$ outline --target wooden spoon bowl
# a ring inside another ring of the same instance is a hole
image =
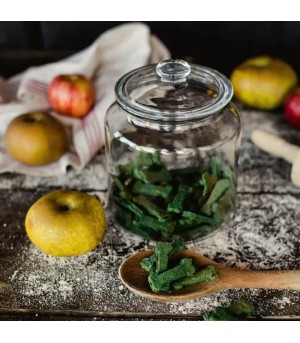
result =
[[[170,263],[176,263],[183,257],[193,258],[197,265],[204,267],[210,264],[216,265],[220,275],[218,279],[210,282],[202,282],[185,287],[179,290],[174,290],[169,293],[164,292],[154,293],[150,288],[148,282],[148,272],[143,269],[140,265],[141,260],[153,254],[153,250],[147,250],[135,254],[126,259],[121,265],[119,269],[119,276],[124,285],[134,293],[146,298],[157,301],[168,302],[172,302],[185,301],[199,298],[224,290],[236,288],[254,288],[277,289],[300,290],[300,271],[287,270],[285,271],[273,270],[269,271],[259,270],[243,270],[227,267],[213,261],[191,250],[184,250],[173,255]]]

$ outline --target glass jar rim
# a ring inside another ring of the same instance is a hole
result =
[[[137,102],[131,95],[134,86],[136,89],[139,85],[139,81],[144,84],[150,83],[163,84],[159,79],[159,74],[156,72],[159,65],[168,61],[164,61],[157,65],[153,64],[135,69],[129,72],[120,78],[116,84],[115,89],[116,99],[120,106],[127,112],[135,117],[144,120],[164,122],[181,122],[202,119],[217,113],[225,107],[231,101],[233,94],[233,88],[231,82],[221,73],[211,68],[205,66],[193,64],[189,64],[190,68],[190,73],[187,78],[187,80],[199,79],[207,81],[211,87],[217,89],[217,94],[212,103],[202,107],[190,109],[164,109],[154,108]],[[185,61],[177,60],[170,60],[171,62],[176,61],[187,64]]]

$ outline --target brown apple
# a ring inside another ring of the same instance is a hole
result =
[[[60,158],[68,148],[68,137],[64,126],[56,119],[46,112],[33,112],[21,115],[15,118],[9,125],[5,134],[5,146],[8,153],[16,160],[22,163],[30,165],[42,165],[52,163]]]

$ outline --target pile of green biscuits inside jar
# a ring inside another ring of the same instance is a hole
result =
[[[228,165],[222,167],[221,158],[213,158],[209,166],[205,168],[197,166],[168,170],[161,161],[159,150],[153,153],[142,152],[133,160],[126,164],[118,166],[118,175],[112,175],[112,196],[116,206],[116,217],[120,224],[129,230],[151,240],[168,239],[179,237],[186,239],[192,239],[205,236],[217,229],[223,221],[225,216],[234,205],[236,192],[236,180],[234,172]]]

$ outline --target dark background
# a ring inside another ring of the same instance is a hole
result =
[[[234,67],[246,59],[257,55],[266,54],[282,58],[292,65],[300,76],[300,22],[146,22],[154,33],[163,41],[170,50],[173,58],[184,58],[188,60],[215,68],[229,76]],[[91,44],[101,33],[110,28],[121,24],[121,22],[0,22],[0,74],[4,76],[12,75],[30,66],[53,61],[69,55]]]

